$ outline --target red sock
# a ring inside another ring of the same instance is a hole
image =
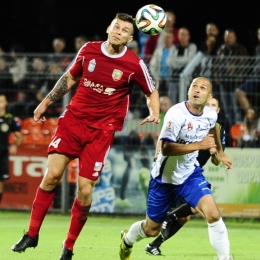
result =
[[[87,220],[89,211],[91,206],[91,204],[88,206],[82,206],[78,200],[79,199],[75,198],[71,211],[71,218],[69,230],[67,234],[67,237],[65,241],[65,247],[68,249],[72,250],[75,243],[79,235]]]
[[[34,199],[32,207],[30,220],[29,224],[29,228],[28,235],[32,237],[36,237],[38,234],[43,221],[46,214],[53,200],[54,196],[54,190],[52,191],[46,191],[42,189],[39,187],[36,193],[35,199]]]

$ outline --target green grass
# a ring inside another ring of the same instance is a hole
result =
[[[40,233],[40,238],[38,247],[34,249],[32,248],[27,249],[25,253],[15,253],[11,250],[11,246],[18,241],[23,234],[23,230],[27,230],[29,217],[29,213],[9,212],[0,212],[0,260],[58,260],[61,250],[61,244],[65,237],[70,219],[69,215],[47,214]],[[74,247],[74,255],[73,260],[114,260],[119,259],[118,252],[120,240],[120,231],[123,229],[128,229],[133,222],[142,219],[139,217],[110,217],[91,215]],[[186,225],[177,235],[165,242],[161,247],[162,251],[166,256],[158,259],[199,260],[214,260],[215,253],[209,242],[206,223],[203,219],[193,218]],[[225,222],[228,229],[231,246],[231,250],[235,260],[260,260],[260,222],[249,220],[240,221],[228,218]],[[144,251],[146,244],[153,240],[150,238],[141,241],[135,244],[132,260],[151,260],[158,257],[146,255]]]

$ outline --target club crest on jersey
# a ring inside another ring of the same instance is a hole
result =
[[[91,72],[93,72],[94,71],[96,66],[96,62],[95,59],[91,59],[93,60],[90,60],[88,67],[88,71]]]
[[[169,121],[167,124],[167,127],[170,128],[171,128],[172,122]]]
[[[189,122],[188,125],[188,129],[189,131],[193,129],[193,126],[191,122]]]
[[[112,72],[112,77],[114,81],[119,81],[121,78],[123,74],[123,72],[117,69],[114,69],[113,74]]]

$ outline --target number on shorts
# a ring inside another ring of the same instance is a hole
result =
[[[61,138],[56,139],[54,138],[50,144],[49,147],[54,146],[52,147],[57,148],[61,140]]]

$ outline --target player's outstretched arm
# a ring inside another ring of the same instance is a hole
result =
[[[147,103],[147,105],[150,115],[141,122],[140,125],[142,125],[148,122],[149,123],[159,124],[160,121],[159,116],[160,103],[159,102],[159,95],[158,90],[155,89],[150,95],[146,95]]]
[[[56,101],[62,97],[67,93],[68,93],[73,86],[77,83],[77,79],[76,79],[71,75],[69,71],[62,75],[53,88],[49,93],[42,101],[34,111],[34,120],[37,122],[41,123],[47,120],[44,116],[45,111],[46,111],[48,106]]]

